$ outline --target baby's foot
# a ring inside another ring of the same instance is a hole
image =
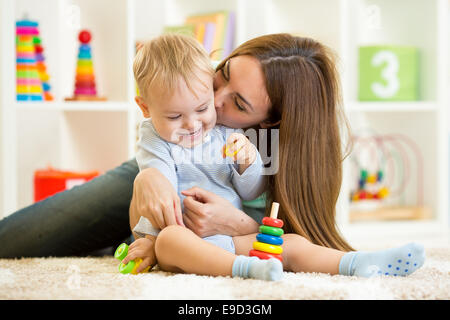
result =
[[[262,280],[277,281],[281,279],[283,275],[283,267],[281,262],[277,259],[273,258],[266,260],[262,260],[256,257],[237,256],[233,264],[232,273],[233,277],[253,278]]]
[[[342,257],[339,266],[339,273],[343,275],[369,277],[382,275],[407,276],[411,274],[423,265],[425,258],[424,248],[421,244],[415,243],[410,243],[401,247],[394,248],[372,252],[364,252],[360,251],[354,252],[349,252]]]

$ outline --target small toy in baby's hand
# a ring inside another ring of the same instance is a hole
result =
[[[143,260],[140,258],[136,258],[136,259],[129,261],[126,265],[121,262],[119,266],[119,271],[123,274],[127,274],[129,273],[134,274],[138,274],[136,270]],[[128,252],[128,246],[126,243],[122,243],[116,250],[114,256],[117,259],[121,261],[127,256]],[[150,268],[150,266],[149,266],[140,272],[147,272]]]
[[[253,243],[253,249],[249,253],[250,256],[255,256],[261,259],[265,259],[276,258],[282,262],[283,260],[281,254],[283,250],[281,246],[284,240],[280,236],[284,234],[283,228],[283,221],[277,218],[279,203],[273,201],[270,217],[264,217],[262,221],[264,223],[259,227],[260,233],[256,237],[257,241]]]
[[[227,144],[224,148],[224,157],[232,157],[232,158],[237,154],[239,150],[236,150],[233,152],[228,151],[233,147],[234,143],[230,143],[232,144]]]

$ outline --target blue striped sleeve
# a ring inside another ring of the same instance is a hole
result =
[[[141,124],[139,130],[139,139],[137,145],[136,159],[140,170],[148,168],[154,168],[159,170],[172,184],[175,190],[177,191],[178,184],[174,159],[172,157],[169,143],[163,140],[157,133],[152,124],[150,119],[145,119]]]

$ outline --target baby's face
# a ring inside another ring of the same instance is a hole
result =
[[[171,97],[162,99],[160,95],[153,94],[149,106],[150,115],[154,126],[161,138],[169,142],[174,143],[187,148],[191,148],[202,143],[205,136],[216,125],[216,113],[214,103],[213,78],[205,72],[198,75],[202,82],[196,79],[190,81],[191,88],[197,95],[193,94],[184,81],[179,81],[179,85]]]

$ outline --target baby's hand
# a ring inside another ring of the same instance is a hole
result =
[[[143,260],[136,270],[137,274],[149,266],[152,268],[156,263],[156,258],[154,248],[156,237],[148,235],[145,238],[141,238],[134,241],[129,247],[127,256],[122,260],[123,265],[128,263],[128,262],[137,258],[141,258]]]
[[[242,174],[256,159],[256,148],[250,141],[246,136],[240,133],[234,133],[229,136],[226,144],[223,148],[223,155],[224,159],[227,156],[231,157],[239,164],[240,174]]]

